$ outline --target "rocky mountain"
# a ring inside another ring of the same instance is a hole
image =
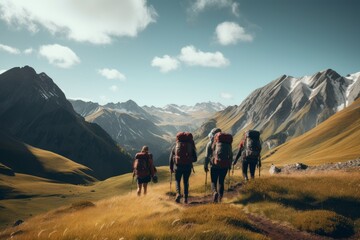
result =
[[[68,158],[93,170],[93,176],[99,179],[104,179],[112,176],[131,171],[131,161],[130,157],[122,152],[108,134],[96,124],[88,123],[79,115],[75,112],[71,104],[53,80],[44,73],[37,74],[31,67],[26,66],[22,68],[17,67],[0,74],[0,128],[7,130],[10,135],[25,143],[29,144],[35,147],[53,152]]]
[[[265,162],[273,163],[278,166],[285,165],[290,163],[294,164],[300,162],[309,165],[315,165],[334,162],[343,162],[351,160],[360,159],[360,97],[357,100],[342,110],[338,112],[320,124],[304,134],[291,140],[272,150],[263,158]]]
[[[79,100],[70,100],[75,110],[84,117],[87,121],[96,123],[100,126],[118,143],[123,146],[132,154],[138,151],[144,145],[148,145],[153,153],[157,165],[167,164],[169,148],[172,143],[177,132],[182,131],[193,131],[199,127],[202,122],[206,120],[216,112],[224,108],[224,106],[218,103],[209,102],[205,103],[199,103],[193,106],[170,104],[162,108],[145,106],[141,107],[131,100],[121,103],[109,103],[105,105],[101,105],[91,102],[86,102]]]
[[[315,75],[297,78],[286,75],[282,76],[263,87],[255,90],[238,106],[229,107],[217,114],[214,118],[217,126],[228,132],[232,133],[235,137],[234,146],[238,144],[244,131],[251,128],[262,131],[262,138],[264,142],[264,151],[271,149],[285,142],[310,130],[337,112],[350,105],[360,94],[360,73],[357,73],[343,77],[333,70],[328,69],[314,74]]]
[[[169,139],[169,135],[147,118],[142,117],[142,115],[131,114],[120,111],[117,109],[106,108],[105,106],[99,110],[85,117],[86,121],[98,124],[118,143],[123,146],[133,155],[140,150],[142,146],[147,145],[154,156],[155,162],[158,165],[167,163],[168,159],[159,159],[160,155],[169,148],[170,144]]]

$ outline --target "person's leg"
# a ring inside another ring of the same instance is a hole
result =
[[[213,202],[217,202],[218,200],[219,193],[218,192],[218,185],[219,173],[219,169],[214,167],[212,167],[210,173],[211,171],[211,183],[213,195]]]
[[[248,162],[245,158],[242,162],[242,171],[245,182],[246,181],[248,180],[248,173],[247,175],[248,168]]]
[[[256,164],[257,164],[255,160],[254,160],[252,161],[251,161],[249,165],[250,165],[250,171],[251,179],[254,179],[255,177]]]
[[[137,195],[140,196],[141,195],[142,183],[138,183],[137,185],[138,185],[137,191]]]
[[[143,183],[144,195],[148,194],[147,193],[147,187],[148,183]]]
[[[218,173],[216,168],[212,167],[211,167],[210,171],[211,183],[211,188],[213,193],[217,192],[217,187],[218,177]]]
[[[191,169],[187,169],[189,170],[184,171],[183,179],[184,185],[184,201],[186,204],[188,200],[189,188],[189,178],[191,174]]]
[[[220,170],[219,173],[219,202],[220,202],[223,196],[224,192],[224,183],[228,170],[229,169],[218,169]]]
[[[181,170],[177,169],[175,172],[176,188],[176,202],[180,202],[181,194],[181,182],[182,174],[183,174]]]

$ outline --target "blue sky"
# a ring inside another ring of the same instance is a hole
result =
[[[122,102],[132,99],[140,105],[163,106],[170,103],[192,105],[198,102],[210,101],[219,102],[225,105],[237,105],[255,89],[263,86],[283,74],[298,77],[312,74],[330,67],[342,75],[360,71],[360,0],[196,0],[192,1],[158,0],[53,0],[49,1],[37,0],[0,0],[0,72],[18,66],[30,65],[38,72],[46,72],[64,92],[67,98],[89,100],[103,104],[110,102]]]

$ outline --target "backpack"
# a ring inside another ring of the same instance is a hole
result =
[[[244,158],[249,159],[254,159],[258,160],[260,157],[260,155],[262,148],[260,140],[260,132],[254,130],[250,130],[245,133],[244,146]]]
[[[232,135],[227,133],[219,132],[214,136],[214,141],[212,146],[213,152],[213,163],[215,166],[219,166],[221,168],[228,168],[231,166],[232,158],[231,156],[232,152],[232,146],[231,146],[233,139]]]
[[[134,170],[137,177],[142,178],[149,176],[151,174],[150,169],[150,155],[147,153],[140,152],[142,153],[137,153],[135,156],[134,166]]]
[[[176,165],[191,165],[193,161],[194,163],[193,153],[195,146],[192,134],[189,132],[179,132],[176,136],[175,155],[174,159]]]

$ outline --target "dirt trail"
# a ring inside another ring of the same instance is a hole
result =
[[[327,240],[333,238],[324,237],[304,232],[283,224],[275,222],[265,217],[249,213],[243,213],[246,214],[253,224],[253,226],[259,230],[259,232],[272,239],[280,240],[284,239],[285,240]],[[189,203],[182,206],[189,207],[196,206],[202,204],[211,204],[213,200],[211,194],[206,196],[194,197],[189,197]],[[230,191],[224,191],[224,197],[228,199],[234,198],[240,194],[240,189],[243,185],[240,183],[230,189]],[[175,200],[172,197],[171,200]]]

